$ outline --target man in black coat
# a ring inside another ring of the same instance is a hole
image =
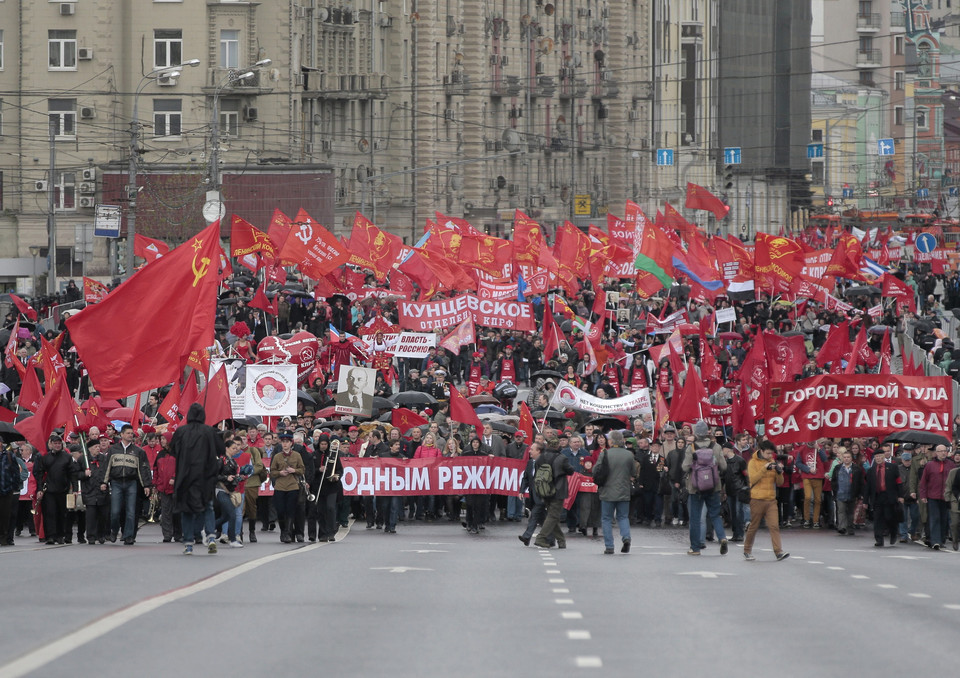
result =
[[[174,510],[180,511],[185,555],[192,554],[195,537],[202,523],[207,535],[208,553],[215,554],[217,550],[215,535],[215,523],[213,500],[219,467],[219,457],[225,453],[225,444],[214,428],[205,424],[205,410],[198,402],[190,406],[187,416],[187,423],[177,429],[171,441],[172,454],[178,460],[174,488]]]
[[[547,444],[547,449],[541,456],[534,468],[538,468],[543,464],[550,464],[553,474],[555,493],[553,497],[542,497],[545,507],[546,515],[543,526],[534,544],[541,548],[550,548],[550,542],[555,539],[558,549],[566,549],[566,541],[564,533],[559,524],[563,508],[563,504],[568,494],[568,476],[573,473],[573,468],[568,458],[560,453],[560,445],[558,436],[554,431],[544,437]]]
[[[897,505],[903,503],[902,486],[899,472],[895,464],[891,463],[889,458],[892,454],[891,446],[885,445],[874,457],[874,463],[866,473],[866,496],[868,503],[872,506],[874,515],[874,526],[875,546],[882,548],[885,530],[889,535],[891,546],[897,542],[898,534]]]
[[[76,480],[76,468],[70,454],[65,451],[62,437],[58,434],[54,433],[49,436],[47,454],[37,458],[33,470],[37,483],[38,492],[43,491],[42,504],[44,532],[47,545],[64,544],[66,521],[66,496]]]
[[[88,451],[89,464],[85,466],[82,462],[75,461],[76,469],[81,479],[80,486],[85,509],[86,533],[87,543],[91,545],[105,543],[109,526],[110,498],[109,494],[104,488],[107,482],[105,475],[107,461],[106,456],[101,454],[100,444],[94,444]]]

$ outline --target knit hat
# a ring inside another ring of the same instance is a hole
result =
[[[707,423],[702,420],[698,420],[694,425],[693,429],[693,433],[696,438],[705,438],[709,437],[709,427]]]
[[[903,452],[900,457],[902,461],[907,461],[911,460],[913,455],[909,452]]]

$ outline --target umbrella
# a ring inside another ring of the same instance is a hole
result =
[[[580,428],[581,431],[588,424],[598,427],[605,432],[611,430],[621,430],[626,426],[619,418],[610,416],[603,416],[601,417],[596,417],[584,423]]]
[[[315,413],[315,424],[317,419],[325,419],[332,416],[336,414],[335,410],[335,406],[328,406],[330,407],[323,408],[319,410]]]
[[[877,294],[877,295],[881,294],[881,290],[874,286],[856,286],[845,289],[844,294],[845,297],[858,296],[867,296]]]
[[[724,340],[743,340],[743,335],[737,332],[721,332],[718,336]]]
[[[108,411],[107,414],[108,418],[113,419],[119,419],[128,422],[132,421],[134,414],[133,407],[121,407]]]
[[[554,370],[545,369],[541,369],[536,371],[530,375],[531,382],[532,381],[538,378],[554,378],[559,379],[564,376],[559,372]]]
[[[229,298],[220,299],[217,303],[218,306],[224,306],[233,305],[241,301],[249,301],[252,299],[249,297],[227,297]]]
[[[476,414],[507,414],[507,411],[503,408],[496,405],[490,404],[483,404],[476,407]]]
[[[561,412],[552,410],[548,411],[542,410],[532,411],[533,417],[538,420],[545,419],[552,422],[555,421],[565,421],[566,419],[565,415]]]
[[[33,416],[33,412],[25,411],[25,410],[20,412],[16,415],[15,422],[18,423],[28,418]]]
[[[118,431],[125,425],[129,424],[130,422],[118,419],[116,419],[111,421],[112,426]]]
[[[678,324],[677,328],[682,336],[698,334],[700,330],[699,326],[689,323]]]
[[[314,404],[316,404],[315,398],[305,391],[301,390],[297,390],[297,399]]]
[[[437,400],[429,394],[417,391],[405,391],[390,396],[389,400],[399,405],[407,406],[408,405],[433,405],[437,404]]]
[[[517,427],[507,424],[503,422],[496,421],[492,421],[490,424],[493,430],[509,434],[511,435],[517,431]]]
[[[22,434],[15,429],[14,425],[8,422],[0,422],[0,439],[4,442],[10,442],[18,440],[24,440],[25,438]]]
[[[372,402],[372,406],[373,410],[391,410],[396,406],[395,402],[389,399],[377,396],[374,396]]]
[[[468,397],[467,400],[470,404],[475,405],[494,404],[499,406],[500,401],[492,395],[485,393]]]
[[[570,332],[573,327],[572,319],[568,319],[563,321],[560,325],[561,331],[566,332]]]
[[[326,300],[329,304],[333,305],[337,300],[341,300],[346,306],[350,304],[349,298],[342,294],[338,294],[330,295]]]
[[[260,424],[261,422],[259,418],[254,416],[246,416],[244,417],[234,418],[233,421],[235,424],[253,428]]]
[[[875,325],[870,327],[867,331],[872,334],[882,334],[893,331],[891,327],[884,325]]]
[[[926,332],[932,332],[934,326],[932,322],[925,320],[918,320],[913,324],[916,329]]]
[[[937,445],[941,444],[945,445],[949,448],[952,442],[943,436],[925,431],[911,430],[905,430],[892,433],[884,440],[884,443],[891,442],[910,442],[923,445]]]
[[[805,336],[803,331],[791,331],[789,332],[785,332],[780,335],[784,337]]]

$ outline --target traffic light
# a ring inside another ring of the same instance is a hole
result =
[[[731,164],[724,167],[722,179],[722,185],[725,190],[730,191],[734,186],[734,166]]]
[[[828,196],[826,201],[826,205],[829,207],[833,207],[834,205],[834,199],[832,196]]]

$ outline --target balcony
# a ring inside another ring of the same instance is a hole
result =
[[[444,90],[446,95],[466,95],[470,89],[469,77],[461,71],[454,71],[447,75],[443,75],[443,80]]]
[[[861,14],[857,16],[857,31],[861,33],[874,33],[880,30],[881,26],[881,15],[878,13],[872,13],[868,14]]]
[[[860,67],[880,67],[882,64],[882,50],[878,49],[857,49],[857,59],[856,64]]]
[[[351,74],[329,73],[311,73],[307,81],[304,96],[308,98],[339,99],[386,99],[386,92],[388,76],[381,74]]]

